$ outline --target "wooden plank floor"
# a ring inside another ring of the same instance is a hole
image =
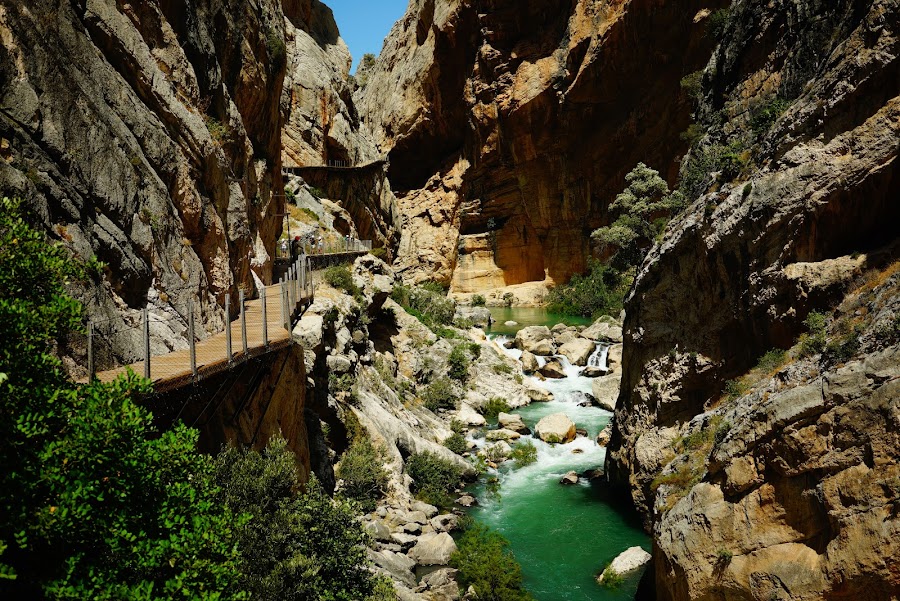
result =
[[[230,324],[233,356],[232,364],[250,357],[286,347],[290,342],[290,333],[282,324],[281,287],[277,284],[266,287],[266,315],[268,346],[264,343],[263,333],[262,302],[259,298],[245,302],[247,341],[247,353],[243,348],[241,322],[238,318]],[[150,358],[150,378],[154,383],[154,392],[174,389],[192,381],[192,375],[189,348]],[[196,361],[200,378],[228,368],[226,335],[224,331],[196,343]],[[96,377],[103,382],[111,381],[130,368],[139,375],[144,375],[144,363],[143,361],[98,373]],[[312,298],[303,297],[295,309],[309,302]]]

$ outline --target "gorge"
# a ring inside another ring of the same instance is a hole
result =
[[[195,426],[197,454],[214,457],[228,443],[262,452],[272,443],[294,457],[285,499],[321,489],[360,524],[360,587],[344,599],[527,599],[515,581],[506,593],[487,593],[465,558],[478,555],[487,572],[509,572],[473,550],[480,522],[507,536],[533,599],[783,600],[900,598],[900,99],[900,0],[411,0],[363,78],[351,76],[351,56],[326,0],[72,0],[0,0],[0,196],[22,199],[24,221],[79,269],[50,271],[84,310],[27,352],[14,350],[37,330],[4,325],[1,377],[4,466],[17,466],[34,436],[56,450],[56,431],[72,432],[51,403],[25,411],[31,370],[20,357],[54,356],[61,390],[90,390],[87,345],[79,328],[102,323],[103,352],[91,354],[101,370],[141,360],[143,314],[154,322],[146,344],[159,356],[190,347],[187,308],[196,309],[196,339],[207,340],[238,318],[238,302],[280,279],[293,238],[373,241],[374,252],[316,272],[315,298],[291,327],[291,349],[247,363],[246,372],[192,382],[176,394],[122,393],[152,412],[161,434]],[[26,570],[43,539],[68,549],[67,532],[50,527],[64,502],[41,488],[27,511],[5,500],[0,536],[0,591],[56,598],[116,598]],[[548,315],[543,307],[572,281],[604,299],[581,317]],[[3,324],[25,318],[14,301],[45,290],[18,270],[0,278]],[[317,593],[221,585],[221,598],[328,598],[325,583]],[[18,208],[7,201],[1,267],[19,256]],[[649,551],[647,567],[612,577],[606,565],[631,546]],[[573,423],[558,441],[544,436],[538,422],[560,412]],[[165,567],[117,577],[136,590]],[[295,557],[284,582],[314,582]],[[620,199],[629,185],[639,209],[628,215]],[[663,189],[634,175],[638,165],[660,177]],[[52,426],[22,424],[45,411]],[[147,598],[173,597],[160,583]],[[369,568],[388,580],[367,582]],[[28,467],[49,480],[37,459]],[[622,263],[628,244],[638,257]]]

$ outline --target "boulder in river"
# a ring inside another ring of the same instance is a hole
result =
[[[548,402],[553,400],[553,394],[545,389],[535,385],[526,385],[525,393],[532,402]]]
[[[555,379],[561,379],[566,377],[564,369],[561,363],[556,360],[550,360],[537,371],[546,378]]]
[[[592,325],[581,332],[581,336],[596,341],[606,341],[616,343],[622,343],[622,329],[611,317],[605,316],[597,320]]]
[[[614,344],[609,348],[607,356],[607,364],[611,373],[621,372],[622,366],[623,344]]]
[[[500,428],[500,429],[488,431],[485,436],[486,440],[491,441],[505,441],[516,440],[520,438],[521,434],[513,430],[504,428]]]
[[[572,365],[585,366],[589,358],[594,351],[596,346],[593,341],[583,338],[576,338],[564,344],[559,348],[558,353],[567,357]]]
[[[483,328],[488,327],[493,323],[493,321],[490,310],[485,307],[471,307],[457,306],[455,318],[467,319],[471,321],[474,326]]]
[[[556,413],[544,417],[539,421],[535,427],[535,433],[537,437],[546,442],[551,443],[566,443],[574,439],[576,435],[576,427],[574,423],[565,413]]]
[[[477,500],[473,496],[468,494],[465,494],[456,499],[456,503],[463,507],[471,507],[477,505]]]
[[[567,485],[574,485],[578,483],[579,478],[578,474],[574,471],[568,471],[560,480],[560,484]]]
[[[528,373],[532,373],[538,370],[540,366],[534,354],[528,351],[523,351],[521,358],[523,372]]]
[[[630,548],[618,555],[597,579],[598,583],[602,584],[610,573],[620,575],[636,570],[651,560],[651,555],[640,547],[635,546]]]
[[[607,423],[607,426],[597,435],[596,440],[597,444],[604,447],[607,446],[611,438],[611,425]]]
[[[594,378],[602,376],[608,374],[608,369],[602,367],[586,366],[580,373],[581,376],[589,378]]]
[[[509,320],[505,322],[504,321],[504,325],[509,327],[513,327],[518,325],[518,322],[511,320]]]
[[[501,428],[513,431],[520,434],[528,434],[530,431],[523,421],[520,415],[501,412],[498,416],[498,422]]]
[[[553,354],[553,345],[551,331],[545,326],[530,326],[520,329],[517,333],[515,339],[515,346],[524,351],[528,351],[536,355],[540,355],[544,356]]]

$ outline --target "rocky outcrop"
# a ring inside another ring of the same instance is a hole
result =
[[[390,180],[397,191],[405,223],[398,264],[404,279],[417,281],[437,277],[461,293],[532,281],[561,282],[585,268],[591,230],[607,221],[605,208],[622,186],[625,174],[640,160],[652,165],[674,179],[677,157],[685,149],[678,136],[688,125],[690,109],[678,81],[707,60],[712,44],[704,35],[705,20],[695,17],[702,8],[717,8],[722,2],[666,2],[574,0],[551,6],[537,0],[506,0],[483,7],[471,0],[415,0],[392,30],[364,88],[355,97],[365,124],[390,161]]]
[[[640,547],[631,547],[617,556],[603,572],[597,578],[598,583],[603,584],[608,578],[614,578],[634,571],[651,561],[652,555]]]
[[[714,57],[703,74],[697,118],[704,132],[685,164],[682,176],[693,178],[700,195],[673,224],[642,265],[626,307],[622,385],[606,464],[610,481],[628,489],[655,534],[656,585],[660,599],[734,598],[893,598],[900,585],[893,556],[897,538],[895,470],[894,377],[882,363],[896,352],[896,339],[874,334],[893,314],[893,252],[879,250],[896,239],[900,105],[900,9],[896,2],[806,2],[773,5],[749,1],[733,3]],[[791,348],[805,328],[801,323],[812,309],[829,315],[826,354],[803,360],[798,346],[787,357],[791,365],[772,377],[760,369],[748,371],[767,350]],[[698,164],[728,146],[738,163],[694,172]],[[755,391],[745,395],[749,377]]]
[[[224,297],[230,293],[235,307],[238,288],[256,289],[251,269],[264,281],[270,277],[270,259],[281,224],[280,128],[282,119],[278,99],[285,74],[284,27],[280,1],[264,0],[253,5],[237,0],[216,0],[204,3],[5,3],[0,14],[0,28],[5,32],[0,43],[0,186],[3,194],[23,196],[52,240],[63,243],[80,262],[95,257],[108,266],[79,292],[90,319],[101,324],[108,352],[99,358],[114,363],[135,361],[140,335],[135,326],[145,304],[160,326],[152,331],[156,350],[185,347],[187,302],[193,301],[200,320],[198,335],[222,329]],[[80,356],[84,348],[63,350]]]

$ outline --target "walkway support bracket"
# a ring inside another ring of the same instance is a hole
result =
[[[145,305],[142,312],[144,352],[144,376],[147,380],[151,378],[150,351],[149,319],[149,314],[148,309]]]

